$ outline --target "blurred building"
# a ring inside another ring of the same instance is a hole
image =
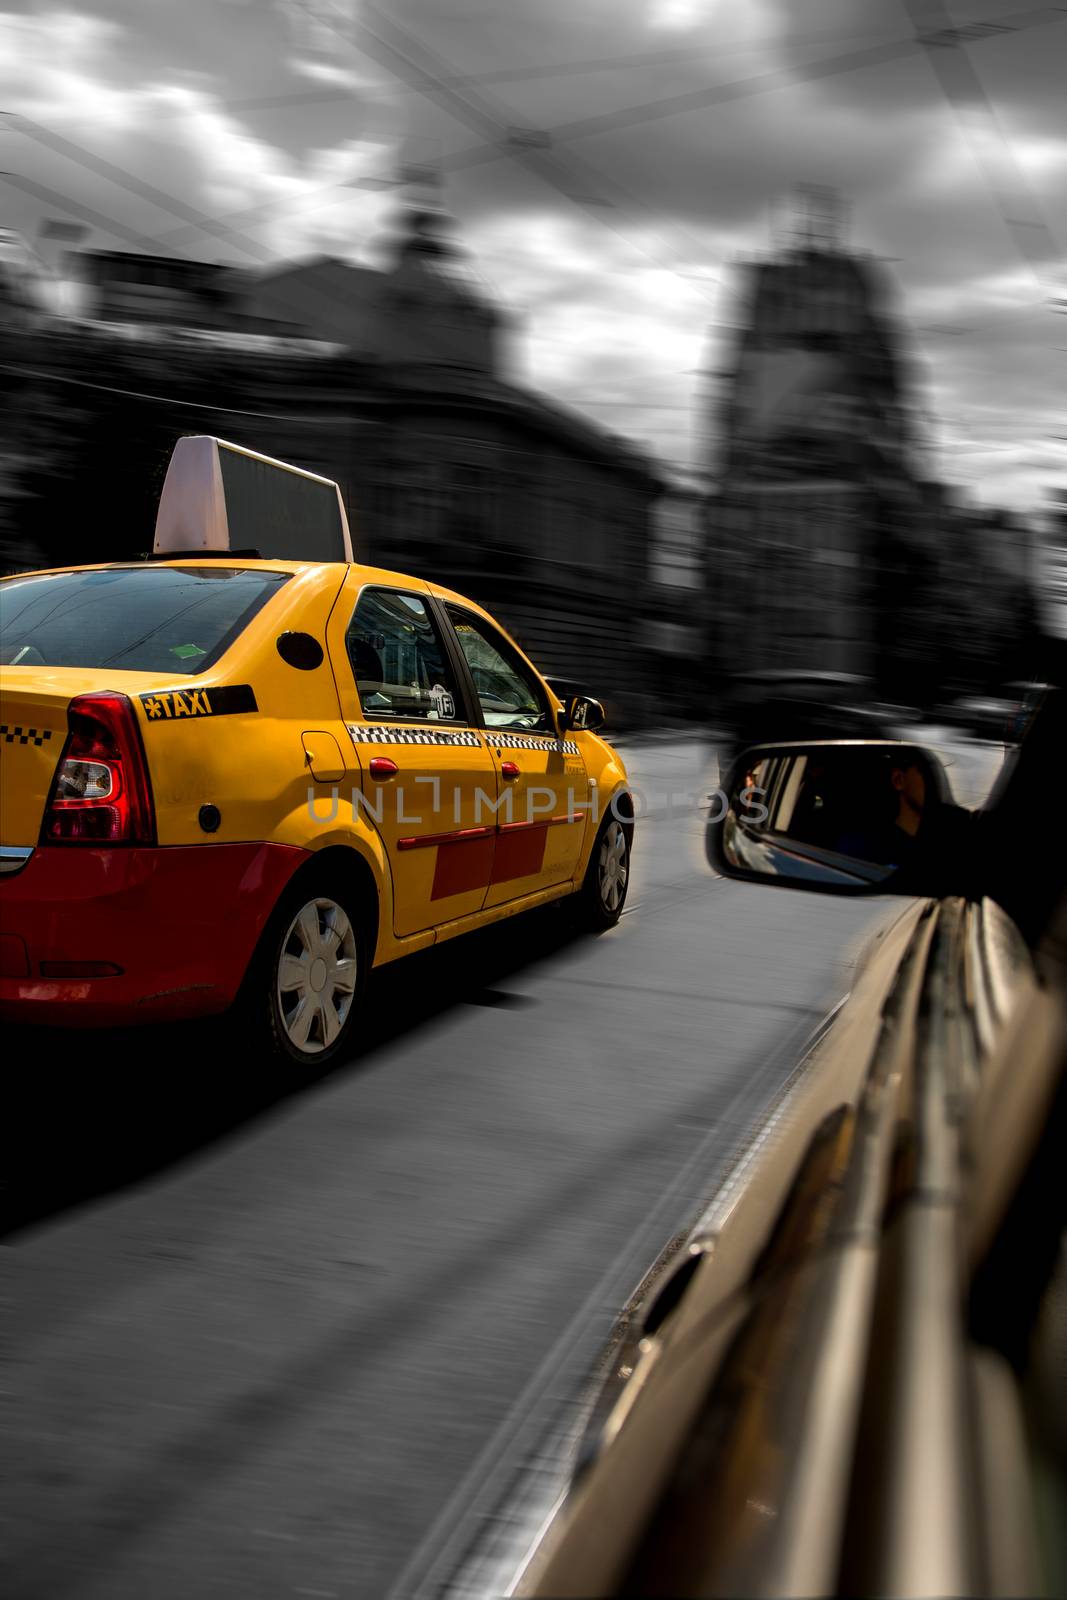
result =
[[[706,613],[711,671],[728,683],[764,671],[837,673],[860,694],[903,698],[932,665],[925,596],[935,583],[936,547],[917,495],[917,443],[911,422],[914,387],[884,273],[876,261],[845,249],[832,195],[804,194],[790,235],[777,255],[741,264],[739,310],[729,360],[720,372],[709,465],[719,491],[710,505],[707,544]],[[915,603],[922,606],[923,626],[916,626]]]
[[[919,594],[916,604],[930,606],[941,647],[940,678],[945,696],[991,689],[1033,675],[1037,625],[1038,547],[1034,529],[1026,518],[1007,510],[973,505],[960,487],[925,481],[919,485],[923,515],[937,551],[933,595]]]
[[[18,231],[0,227],[0,327],[35,327],[49,307],[48,291],[50,274],[46,265],[38,253]]]
[[[1035,585],[1040,626],[1048,637],[1067,640],[1067,485],[1048,489],[1035,535]]]
[[[181,433],[212,432],[337,479],[345,495],[360,559],[450,583],[493,609],[547,673],[584,681],[624,718],[632,715],[643,685],[639,608],[647,586],[650,515],[660,482],[647,456],[589,420],[509,380],[506,354],[510,325],[464,256],[449,218],[433,196],[421,195],[404,206],[388,260],[381,272],[322,257],[258,275],[198,262],[115,252],[79,252],[69,269],[79,282],[81,315],[25,338],[9,325],[0,337],[19,346],[21,368],[47,376],[28,379],[23,411],[48,420],[43,442],[25,422],[20,532],[54,560],[124,557],[150,548],[156,501],[174,439]],[[88,506],[106,510],[106,520],[87,523]]]
[[[12,358],[26,353],[30,336],[47,322],[50,276],[47,266],[21,233],[0,227],[0,572],[29,569],[39,564],[40,552],[26,532],[23,513],[29,496],[25,479],[29,463],[24,384]]]
[[[703,628],[704,545],[710,485],[703,472],[674,468],[664,471],[662,489],[653,509],[644,637],[648,648],[648,688],[659,718],[675,716],[704,721],[707,712]]]
[[[258,317],[251,304],[256,292],[256,277],[239,269],[203,261],[116,251],[83,250],[68,257],[71,276],[77,280],[79,314],[84,320],[108,324],[188,328],[234,334],[246,333],[277,334],[297,331],[294,323],[285,329],[279,317]]]

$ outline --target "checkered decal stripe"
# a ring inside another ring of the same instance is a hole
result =
[[[438,729],[414,728],[400,726],[347,724],[349,731],[355,743],[481,747],[482,735],[472,730],[442,728]],[[517,749],[540,750],[578,756],[581,750],[575,741],[567,740],[561,743],[550,736],[544,737],[497,733],[492,730],[486,730],[485,738],[497,749]]]
[[[475,731],[463,729],[434,729],[348,724],[348,729],[354,741],[358,743],[405,745],[481,747],[481,738]]]
[[[0,724],[0,735],[4,742],[11,743],[17,742],[23,745],[33,744],[39,747],[52,738],[53,730]]]
[[[574,755],[580,754],[580,749],[576,742],[568,740],[561,743],[550,736],[546,737],[523,736],[512,734],[497,735],[493,730],[487,730],[487,738],[496,748],[516,749],[547,750],[553,753],[562,753]]]

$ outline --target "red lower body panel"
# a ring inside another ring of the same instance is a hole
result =
[[[506,882],[540,873],[543,867],[549,826],[548,822],[534,825],[520,824],[503,825],[498,833],[490,887]]]
[[[400,841],[400,848],[434,847],[437,852],[431,899],[435,900],[536,875],[543,867],[549,826],[572,822],[570,816],[559,816],[545,821],[501,824],[495,828],[476,828]]]
[[[0,878],[0,1016],[12,1021],[108,1026],[132,1022],[172,1020],[223,1011],[235,997],[261,932],[282,890],[308,852],[282,844],[250,843],[157,847],[39,847],[20,872]],[[81,976],[101,971],[101,963],[118,970],[109,976]]]
[[[459,834],[438,845],[431,895],[433,901],[484,888],[489,882],[494,857],[495,841],[493,830],[471,830],[469,838]]]

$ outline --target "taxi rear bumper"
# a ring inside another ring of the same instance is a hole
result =
[[[18,870],[0,875],[0,1018],[25,1023],[110,1026],[135,1022],[166,1021],[220,1012],[233,1002],[261,932],[283,888],[309,852],[271,842],[160,847],[39,847]]]

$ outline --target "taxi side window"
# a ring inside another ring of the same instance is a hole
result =
[[[402,719],[425,721],[466,722],[465,708],[447,652],[425,601],[416,594],[382,589],[367,589],[362,592],[347,630],[346,645],[364,716],[370,721]]]
[[[542,691],[528,669],[504,639],[488,623],[474,614],[450,605],[446,608],[473,679],[487,728],[543,732],[555,732]]]

